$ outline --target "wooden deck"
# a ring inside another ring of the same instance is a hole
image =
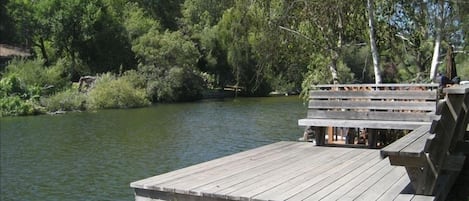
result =
[[[311,143],[299,142],[280,142],[203,163],[131,183],[130,186],[135,189],[135,199],[139,201],[168,200],[296,200],[433,200],[433,197],[414,195],[410,182],[404,167],[390,166],[388,158],[382,159],[379,150],[327,147],[315,146]]]

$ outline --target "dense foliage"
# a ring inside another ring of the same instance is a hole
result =
[[[375,6],[370,10],[366,2],[347,0],[314,1],[270,0],[178,0],[174,1],[164,0],[151,1],[143,0],[42,0],[38,1],[22,0],[0,0],[0,43],[29,48],[33,56],[27,60],[14,60],[6,67],[1,65],[0,102],[3,115],[17,115],[41,113],[47,111],[139,107],[154,102],[189,101],[201,98],[204,90],[222,88],[228,85],[242,88],[243,95],[265,95],[272,91],[293,92],[305,91],[314,83],[371,83],[375,81],[375,71],[380,71],[381,80],[388,83],[405,82],[430,82],[432,57],[437,57],[439,72],[444,72],[450,55],[454,58],[461,79],[469,79],[468,39],[469,35],[469,3],[458,0],[367,0]],[[98,75],[95,85],[85,93],[78,91],[75,83],[84,75]],[[375,69],[370,48],[370,25],[374,28],[379,64]],[[369,24],[367,16],[373,16],[374,23]],[[454,47],[453,54],[447,54],[450,47]]]

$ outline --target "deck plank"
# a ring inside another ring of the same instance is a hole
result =
[[[326,200],[337,200],[345,196],[346,193],[348,193],[357,186],[361,184],[367,180],[370,177],[380,170],[381,170],[385,167],[390,167],[389,162],[386,160],[381,160],[380,162],[374,165],[367,170],[362,172],[362,174],[358,176],[346,183],[342,185],[337,188],[332,192],[325,197],[323,198]],[[302,195],[304,196],[297,195],[294,200],[298,200],[299,197],[301,201],[310,195]]]
[[[259,201],[276,200],[335,200],[342,199],[375,200],[379,199],[384,200],[389,197],[410,200],[415,197],[410,197],[400,192],[410,183],[403,167],[396,167],[390,166],[388,158],[381,158],[378,150],[314,146],[312,143],[300,142],[282,142],[269,145],[185,168],[132,183],[138,200],[169,200],[182,198],[190,200],[255,200]]]
[[[357,198],[355,200],[359,201],[360,200],[366,201],[371,200],[376,200],[382,196],[387,190],[403,176],[407,176],[406,172],[403,168],[399,168],[395,167],[387,174],[383,177],[378,180],[374,183],[365,191]]]
[[[311,163],[310,161],[319,159],[323,158],[327,158],[327,154],[323,154],[325,151],[325,149],[314,149],[314,151],[309,149],[303,153],[299,153],[300,157],[296,157],[296,161],[288,161],[285,163],[280,163],[281,168],[278,168],[278,165],[274,165],[260,166],[240,173],[229,177],[223,178],[208,184],[193,189],[193,191],[198,191],[202,192],[207,196],[211,196],[215,197],[223,192],[223,191],[228,192],[233,191],[237,185],[243,185],[243,183],[256,178],[257,177],[264,176],[270,174],[276,174],[281,170],[292,171],[288,169],[301,169],[302,167]],[[302,154],[305,157],[301,157]]]
[[[338,189],[343,185],[349,182],[358,177],[362,176],[365,171],[369,171],[371,167],[372,167],[382,160],[373,153],[375,156],[371,157],[373,158],[368,157],[364,157],[359,161],[358,161],[349,167],[349,171],[343,171],[342,174],[335,174],[328,178],[331,182],[327,185],[322,185],[316,192],[312,191],[310,195],[308,196],[307,200],[319,200],[327,196]],[[329,180],[324,180],[327,181]]]
[[[408,176],[408,175],[404,174],[406,175],[402,175],[390,188],[377,199],[377,201],[386,201],[393,200],[403,191],[406,186],[410,185],[410,180]]]
[[[215,184],[219,186],[222,183],[226,181],[230,182],[230,179],[241,180],[251,180],[259,175],[265,174],[267,173],[283,167],[300,159],[296,155],[307,155],[310,149],[304,149],[313,146],[309,143],[304,143],[302,147],[298,147],[289,152],[285,151],[276,155],[282,157],[272,157],[265,161],[249,161],[243,165],[230,167],[226,167],[222,169],[215,171],[211,171],[209,175],[204,178],[204,176],[198,175],[196,179],[189,177],[185,179],[189,182],[181,181],[181,184],[176,187],[178,188],[187,189],[191,189],[189,193],[196,194],[202,194],[202,191],[197,189],[203,186],[213,186]],[[228,168],[231,172],[226,172]],[[220,182],[217,184],[215,183]]]
[[[243,188],[239,189],[236,191],[229,193],[229,195],[236,195],[238,194],[243,195],[247,198],[252,198],[260,194],[284,183],[290,179],[293,178],[304,175],[305,174],[298,174],[305,169],[310,169],[307,171],[316,175],[316,177],[311,177],[320,180],[319,175],[331,174],[334,171],[328,171],[345,164],[345,161],[352,158],[361,152],[361,150],[342,150],[344,152],[338,153],[334,156],[329,153],[327,158],[331,161],[329,163],[313,168],[306,166],[307,164],[297,167],[291,164],[283,170],[279,170],[273,175],[265,175],[265,177],[260,177],[253,181],[251,185],[244,185]],[[294,185],[290,187],[295,188]]]
[[[393,200],[396,201],[411,201],[413,199],[414,195],[412,194],[400,194]]]
[[[167,173],[144,179],[131,183],[130,186],[134,188],[138,188],[160,190],[160,189],[152,187],[160,183],[185,177],[185,176],[200,172],[217,166],[221,166],[240,160],[251,157],[258,157],[262,156],[262,153],[267,153],[272,151],[272,154],[276,153],[295,145],[291,142],[283,141],[271,144],[250,150],[232,155],[209,161],[177,170]]]
[[[290,160],[295,159],[297,153],[301,151],[303,147],[304,148],[309,147],[314,145],[308,143],[303,143],[299,144],[294,144],[294,146],[289,146],[289,149],[283,149],[272,151],[265,153],[261,156],[255,156],[247,158],[230,163],[228,163],[223,166],[218,166],[214,167],[209,170],[205,170],[194,174],[187,175],[177,180],[172,180],[158,184],[158,186],[164,190],[162,191],[181,193],[185,194],[194,193],[190,191],[190,190],[198,186],[209,183],[219,179],[220,177],[225,178],[231,175],[235,175],[258,166],[273,165],[281,161]],[[291,150],[290,152],[287,150]]]
[[[362,192],[366,191],[371,188],[379,181],[384,182],[382,179],[385,175],[388,175],[392,173],[395,168],[396,167],[390,167],[387,165],[380,168],[373,174],[361,183],[348,192],[339,199],[340,200],[354,200],[358,198],[362,193]]]
[[[347,161],[332,168],[331,167],[331,171],[316,173],[318,172],[308,172],[308,174],[302,177],[298,177],[265,192],[257,196],[256,199],[261,200],[266,200],[270,197],[276,197],[281,200],[285,200],[297,194],[302,191],[306,190],[312,193],[317,192],[337,181],[337,180],[350,174],[355,170],[364,166],[366,166],[367,162],[373,163],[375,159],[377,163],[380,158],[370,159],[370,155],[377,153],[369,150],[362,150],[357,154],[355,156],[349,157]]]

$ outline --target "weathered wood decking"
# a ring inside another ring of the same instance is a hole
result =
[[[379,150],[343,148],[325,147],[315,146],[311,143],[299,142],[279,142],[254,149],[171,172],[134,182],[130,186],[135,189],[135,197],[137,201],[164,200],[433,200],[433,197],[414,195],[404,167],[390,166],[388,158],[381,159]]]

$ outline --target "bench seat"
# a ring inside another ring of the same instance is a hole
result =
[[[334,129],[325,130],[325,128],[350,128],[371,129],[366,132],[369,148],[376,148],[377,132],[372,129],[413,130],[422,126],[428,126],[439,117],[435,113],[437,101],[437,85],[433,84],[351,84],[349,85],[314,85],[309,95],[308,109],[306,118],[298,120],[298,125],[306,127],[314,127],[316,135],[316,145],[325,145],[324,132],[328,132],[328,143],[332,143]],[[358,137],[362,138],[365,136],[357,136],[353,130],[347,143],[353,143],[356,137],[358,144]],[[349,137],[349,133],[345,134]]]
[[[385,129],[398,129],[413,130],[419,127],[424,126],[429,126],[432,122],[412,121],[399,121],[377,120],[365,120],[343,119],[320,119],[308,118],[306,119],[302,119],[298,120],[298,125],[301,126],[327,127],[339,127],[362,128]]]
[[[433,136],[433,134],[430,134],[430,125],[426,125],[418,128],[403,137],[391,144],[387,146],[380,151],[382,158],[389,157],[392,165],[403,166],[409,166],[420,167],[424,165],[425,161],[425,154],[424,152],[427,140]]]

